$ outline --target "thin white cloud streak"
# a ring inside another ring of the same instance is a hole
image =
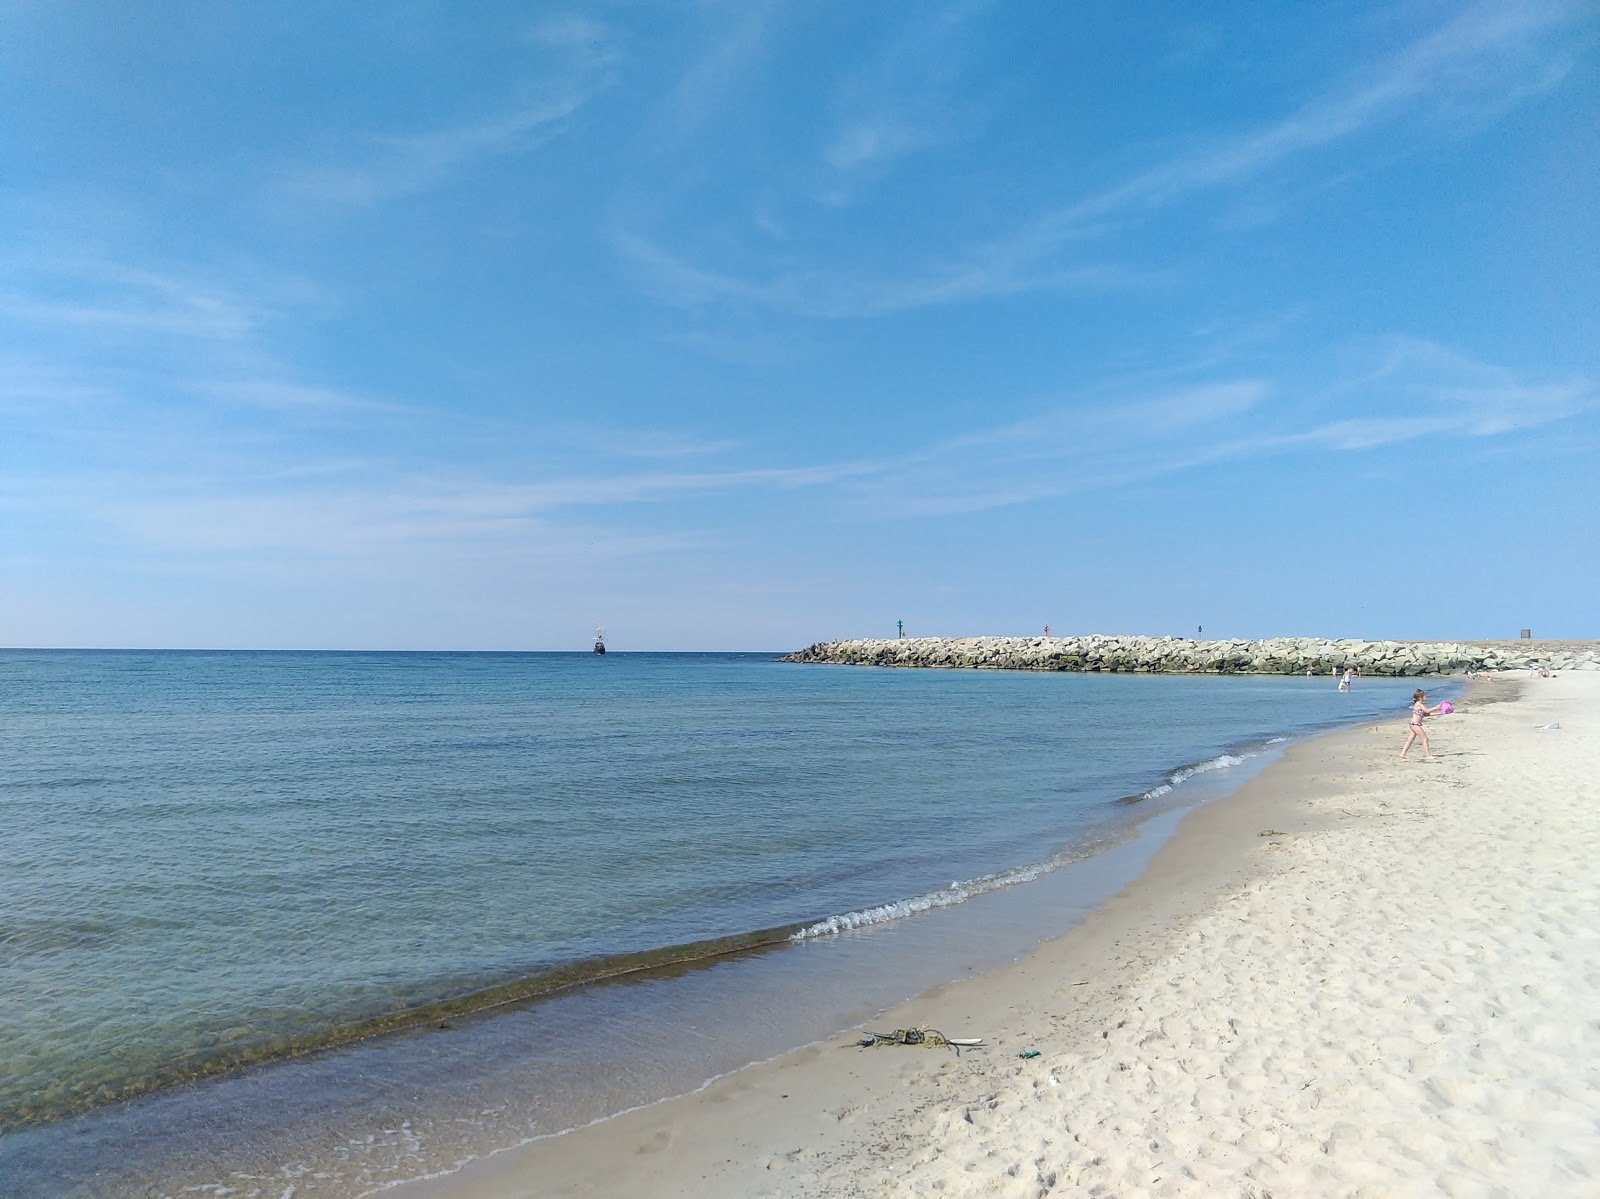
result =
[[[1340,143],[1391,121],[1426,100],[1463,106],[1486,105],[1492,112],[1555,85],[1564,73],[1535,62],[1527,70],[1531,78],[1504,79],[1511,50],[1532,51],[1531,42],[1565,22],[1569,6],[1479,4],[1334,92],[1315,99],[1286,117],[1200,153],[1180,156],[1047,216],[1019,234],[978,248],[971,256],[986,267],[969,271],[978,285],[986,279],[995,294],[1030,286],[1030,274],[1071,244],[1089,241],[1204,192],[1251,180],[1296,157]],[[1480,94],[1491,78],[1502,80],[1500,91],[1487,100]],[[1477,100],[1467,100],[1466,91],[1479,91]],[[911,289],[905,296],[913,302],[920,293]],[[983,293],[975,287],[962,298]]]
[[[1087,439],[1118,442],[1134,439],[1158,439],[1190,434],[1196,428],[1241,415],[1261,405],[1271,394],[1270,384],[1258,379],[1237,379],[1181,387],[1152,396],[1129,399],[1124,397],[1095,406],[1064,409],[993,429],[949,439],[918,456],[921,461],[987,447],[1012,459],[1057,456],[1064,450],[1077,454]]]
[[[960,72],[968,15],[987,4],[959,3],[935,12],[921,12],[868,66],[840,85],[834,104],[840,113],[819,155],[823,175],[813,194],[823,204],[839,207],[855,203],[859,195],[909,157],[969,139],[980,125],[969,97],[955,104],[949,96]]]
[[[366,163],[333,165],[295,165],[283,169],[277,183],[278,192],[291,200],[331,206],[368,207],[435,187],[458,169],[490,155],[530,150],[552,135],[592,97],[589,91],[572,91],[517,108],[511,112],[456,126],[407,136],[381,136],[370,139]]]
[[[698,132],[712,115],[726,109],[729,95],[754,74],[767,53],[776,23],[787,6],[784,0],[734,0],[730,3],[704,5],[703,10],[715,25],[716,35],[709,49],[686,70],[646,123],[638,149],[650,159],[675,152]]]
[[[351,414],[366,413],[417,414],[417,410],[404,405],[335,388],[274,378],[252,377],[232,379],[196,379],[174,385],[198,397],[273,410]]]
[[[561,133],[572,117],[615,83],[622,58],[605,24],[581,16],[552,16],[529,27],[524,34],[526,42],[558,55],[560,62],[534,96],[478,118],[422,131],[370,135],[356,155],[360,161],[330,164],[297,163],[282,167],[274,184],[278,195],[293,202],[336,207],[370,207],[439,186],[455,174],[493,156],[528,152]]]
[[[47,300],[0,292],[0,317],[17,322],[82,330],[102,330],[224,339],[236,338],[249,330],[250,323],[231,314],[182,309],[152,310],[134,306],[116,307],[98,304]]]
[[[431,482],[397,485],[392,504],[396,511],[468,521],[518,520],[563,509],[633,505],[678,497],[693,497],[730,492],[785,491],[822,487],[874,473],[882,467],[870,462],[845,463],[744,470],[593,475],[530,483],[463,484],[455,486]]]
[[[646,293],[674,307],[697,308],[727,301],[752,303],[806,317],[829,319],[870,318],[961,301],[1040,290],[1093,293],[1148,289],[1164,281],[1163,273],[1106,262],[1066,267],[1034,262],[1027,271],[987,259],[930,268],[920,276],[891,278],[818,268],[781,273],[760,284],[734,274],[705,268],[673,254],[634,229],[615,229],[611,242]]]
[[[200,272],[147,268],[75,255],[16,263],[10,274],[29,290],[0,293],[0,411],[14,415],[13,440],[26,436],[37,451],[71,462],[98,457],[150,464],[167,457],[167,447],[189,443],[196,459],[211,460],[232,442],[277,443],[336,427],[349,430],[414,423],[426,414],[391,401],[301,379],[269,347],[273,324],[289,315],[289,304],[317,303],[320,293],[303,280],[266,276],[223,284]]]
[[[573,54],[582,63],[592,66],[610,66],[619,60],[620,55],[614,43],[610,27],[596,19],[576,14],[553,15],[537,21],[525,30],[526,39],[535,44]]]
[[[774,368],[803,359],[812,347],[804,337],[795,335],[781,336],[765,329],[754,331],[748,328],[712,328],[672,332],[657,335],[661,343],[685,349],[705,358],[746,367],[752,366]]]
[[[36,413],[77,414],[116,402],[115,391],[99,380],[86,378],[83,373],[39,361],[36,355],[27,355],[0,350],[0,408],[19,415],[25,412]]]
[[[14,289],[0,292],[0,318],[70,334],[93,333],[155,335],[216,341],[237,341],[250,335],[269,319],[271,311],[266,305],[243,302],[220,289],[173,275],[94,262],[63,262],[30,269],[29,274],[36,276],[35,286],[25,291]]]
[[[1550,45],[1551,35],[1569,22],[1572,5],[1478,4],[1364,72],[1278,120],[1219,142],[1204,152],[1181,155],[1034,220],[1016,232],[972,245],[958,256],[899,276],[862,277],[859,273],[821,268],[758,279],[751,272],[703,265],[642,232],[642,219],[618,225],[612,234],[615,247],[649,294],[666,303],[690,308],[725,301],[760,305],[805,316],[841,319],[870,317],[990,297],[1046,290],[1096,290],[1148,286],[1158,278],[1118,262],[1082,262],[1090,246],[1128,226],[1200,194],[1252,181],[1287,162],[1394,123],[1426,104],[1435,115],[1494,114],[1556,85],[1565,74],[1566,48]],[[887,117],[876,134],[872,118],[863,118],[856,134],[841,130],[829,152],[842,166],[922,144],[908,133],[900,145]],[[1079,261],[1061,261],[1067,249],[1075,247]]]
[[[1153,394],[1124,393],[998,427],[953,437],[906,456],[857,484],[858,492],[909,516],[943,516],[1014,506],[1077,491],[1095,490],[1130,480],[1125,464],[1167,449],[1174,439],[1190,437],[1254,410],[1271,396],[1271,387],[1262,380],[1241,379],[1165,389]],[[1158,474],[1198,464],[1184,460],[1155,468]]]
[[[578,556],[617,559],[682,549],[701,540],[695,533],[677,530],[654,534],[621,527],[590,530],[571,523],[556,523],[525,513],[454,509],[414,498],[353,491],[297,491],[273,495],[215,494],[174,499],[144,498],[121,502],[102,511],[108,527],[147,550],[164,554],[200,554],[275,560],[310,560],[326,565],[354,558],[388,560],[415,553],[430,561],[534,556]]]
[[[264,347],[272,327],[292,306],[318,302],[318,291],[303,280],[265,274],[222,282],[199,270],[139,267],[75,255],[34,257],[6,264],[14,286],[0,297],[0,403],[34,402],[58,407],[64,421],[72,411],[96,408],[108,414],[141,408],[153,414],[211,390],[211,399],[231,390],[231,401],[265,403],[276,388],[275,402],[285,403],[299,385],[282,377],[288,373]],[[338,402],[331,390],[302,389],[298,402],[332,408]]]
[[[660,534],[627,531],[645,505],[801,492],[848,510],[870,508],[876,520],[978,511],[1122,485],[1219,464],[1300,453],[1361,453],[1423,439],[1488,439],[1534,430],[1596,408],[1597,389],[1590,379],[1530,380],[1420,339],[1390,338],[1355,347],[1364,364],[1336,375],[1317,371],[1311,387],[1268,371],[1228,376],[1210,362],[1199,379],[1108,381],[1039,416],[947,438],[890,458],[708,470],[626,470],[528,479],[450,479],[408,470],[418,425],[383,454],[351,459],[294,435],[328,410],[389,419],[387,407],[332,390],[275,379],[239,379],[220,388],[259,409],[259,418],[227,430],[150,423],[148,410],[112,388],[23,361],[0,382],[0,399],[19,420],[15,432],[35,443],[54,442],[74,466],[29,477],[12,469],[0,483],[0,504],[17,513],[106,530],[111,541],[164,553],[257,552],[318,555],[447,542],[516,549],[526,538],[555,538],[582,510],[607,511],[618,546],[652,547]],[[583,438],[592,454],[665,460],[729,452],[728,442],[660,431],[616,438],[601,430]],[[740,522],[738,508],[653,509],[645,523],[715,531]],[[87,465],[92,442],[99,468]]]
[[[685,307],[696,307],[727,299],[759,299],[761,295],[757,288],[732,275],[699,267],[671,254],[636,230],[617,228],[612,235],[612,242],[620,257],[633,266],[637,277],[648,293],[666,302]]]
[[[855,171],[868,166],[881,167],[889,160],[896,159],[925,146],[936,144],[941,140],[933,131],[915,129],[882,113],[857,118],[835,134],[831,144],[824,149],[822,159],[827,166],[841,172]]]
[[[1285,118],[1198,155],[1180,157],[1050,216],[1032,237],[1049,244],[1098,230],[1100,220],[1164,208],[1194,193],[1253,177],[1288,158],[1340,142],[1395,118],[1408,107],[1429,96],[1447,104],[1451,97],[1440,92],[1453,86],[1457,92],[1483,84],[1473,69],[1488,63],[1498,74],[1508,51],[1562,21],[1565,6],[1479,4],[1402,51],[1367,76],[1355,79],[1344,89],[1316,99]],[[1539,81],[1547,87],[1559,78],[1540,72]]]
[[[1347,379],[1308,388],[1256,379],[1239,379],[1102,401],[1088,412],[1074,408],[944,441],[852,486],[876,505],[905,515],[931,517],[999,508],[1063,495],[1100,491],[1205,467],[1306,452],[1359,454],[1423,439],[1481,440],[1528,432],[1597,408],[1600,390],[1590,379],[1534,384],[1426,341],[1393,337],[1371,348],[1377,365]],[[1404,407],[1405,416],[1356,415],[1326,419],[1326,409],[1356,404]]]
[[[670,499],[722,494],[823,488],[880,469],[869,462],[815,466],[704,472],[662,472],[569,478],[537,483],[457,482],[398,477],[359,484],[329,481],[311,489],[280,486],[293,478],[257,471],[247,476],[90,475],[6,479],[0,489],[0,507],[66,510],[79,522],[114,530],[134,543],[168,552],[241,552],[281,551],[320,555],[439,542],[513,545],[533,535],[547,540],[564,535],[553,514],[579,508],[623,508]],[[612,555],[680,543],[687,533],[643,534],[619,530],[605,552]],[[263,489],[269,481],[280,485],[270,492]]]
[[[740,442],[724,438],[713,439],[660,430],[613,428],[601,426],[582,426],[575,431],[575,439],[593,452],[605,455],[637,459],[677,459],[723,455],[739,448]]]
[[[1441,401],[1454,412],[1476,421],[1488,433],[1503,431],[1527,422],[1541,423],[1580,411],[1593,396],[1593,383],[1577,376],[1558,383],[1531,385],[1504,368],[1483,363],[1428,340],[1405,337],[1391,337],[1383,340],[1384,350],[1375,371],[1359,380],[1362,386],[1387,382],[1410,394]]]

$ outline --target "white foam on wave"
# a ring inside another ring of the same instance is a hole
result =
[[[991,891],[1035,880],[1076,858],[1064,857],[962,881],[954,881],[946,887],[912,898],[828,917],[790,935],[793,942],[836,934],[909,917],[918,913],[951,906]]]
[[[1258,755],[1252,751],[1240,754],[1223,754],[1203,762],[1181,768],[1171,773],[1163,783],[1143,793],[1141,799],[1154,799],[1168,794],[1177,786],[1198,775],[1237,766]]]
[[[801,941],[840,933],[906,918],[926,911],[953,906],[988,892],[1034,880],[1092,852],[1092,848],[1071,857],[1063,857],[963,881],[954,881],[946,887],[912,898],[831,916],[791,933],[790,941]],[[1141,799],[1152,799],[1168,794],[1177,786],[1198,775],[1237,766],[1258,755],[1252,751],[1240,754],[1225,754],[1172,772],[1164,783],[1144,793]]]
[[[1177,770],[1169,777],[1169,781],[1176,784],[1200,774],[1233,767],[1256,755],[1252,753],[1241,755],[1224,754],[1204,762]]]

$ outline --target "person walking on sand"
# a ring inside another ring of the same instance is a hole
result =
[[[1430,708],[1426,704],[1426,694],[1423,689],[1414,691],[1406,741],[1400,756],[1404,761],[1413,743],[1420,737],[1424,750],[1425,760],[1434,760],[1426,731],[1422,724],[1425,718],[1436,714],[1439,710],[1438,706]]]

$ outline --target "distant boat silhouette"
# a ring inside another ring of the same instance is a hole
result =
[[[594,655],[603,655],[607,652],[604,640],[604,626],[597,628],[593,650]]]

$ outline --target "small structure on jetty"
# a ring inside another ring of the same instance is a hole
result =
[[[1600,670],[1600,641],[1556,642],[1414,642],[1311,638],[1204,640],[1169,637],[1095,636],[866,639],[823,642],[784,656],[780,661],[897,667],[1160,673],[1337,674],[1349,668],[1373,676],[1439,675],[1472,671],[1524,670],[1543,667],[1555,673],[1565,670]]]

